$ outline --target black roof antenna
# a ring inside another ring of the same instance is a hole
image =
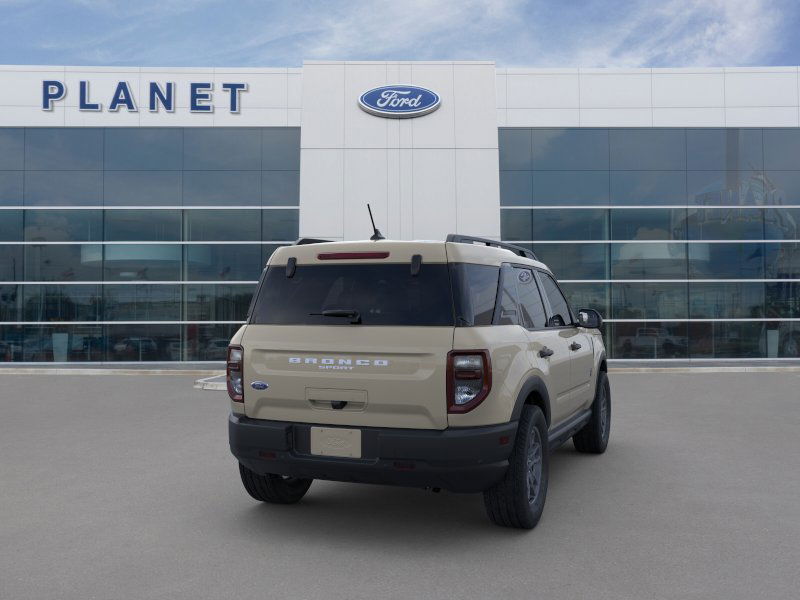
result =
[[[367,203],[369,214],[374,232],[370,239],[370,240],[375,241],[381,240],[385,239],[385,238],[378,229],[375,225],[374,219],[371,210],[370,204]]]

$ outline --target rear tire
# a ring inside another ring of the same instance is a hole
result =
[[[596,393],[592,406],[592,413],[589,420],[580,431],[573,436],[573,442],[577,451],[583,453],[601,454],[605,452],[609,441],[611,421],[611,404],[610,387],[607,374],[601,371],[598,377]]]
[[[494,523],[501,526],[528,529],[535,527],[543,512],[547,491],[549,476],[548,430],[545,418],[541,410],[536,406],[526,405],[523,409],[507,471],[502,481],[484,492],[484,501],[487,514]]]
[[[259,475],[239,463],[239,468],[241,479],[244,487],[250,496],[259,501],[280,504],[295,504],[305,495],[313,480],[288,477],[272,474]]]

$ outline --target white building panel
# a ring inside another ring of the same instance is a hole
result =
[[[652,106],[651,85],[651,74],[647,72],[624,72],[618,73],[612,70],[608,72],[592,72],[580,74],[580,108],[639,108]]]
[[[798,89],[797,70],[793,68],[789,70],[780,70],[776,69],[756,72],[726,69],[725,78],[725,99],[727,107],[755,107],[798,106]]]
[[[537,73],[518,72],[510,68],[506,76],[507,86],[507,108],[552,108],[561,109],[578,108],[580,104],[580,83],[577,71],[566,73],[553,72]]]
[[[721,69],[717,72],[707,73],[660,73],[655,70],[652,77],[653,99],[653,106],[668,108],[684,107],[689,108],[720,107],[724,106],[725,90],[725,76]]]

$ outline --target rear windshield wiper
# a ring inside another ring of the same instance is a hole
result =
[[[328,309],[318,313],[309,313],[309,315],[314,316],[349,318],[351,324],[361,324],[362,320],[360,314],[357,310],[347,309]]]

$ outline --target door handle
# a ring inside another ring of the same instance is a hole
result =
[[[539,356],[543,358],[545,358],[553,355],[554,351],[545,346],[539,351]]]
[[[582,347],[581,344],[577,343],[578,342],[574,342],[568,347],[573,351],[579,350]]]

